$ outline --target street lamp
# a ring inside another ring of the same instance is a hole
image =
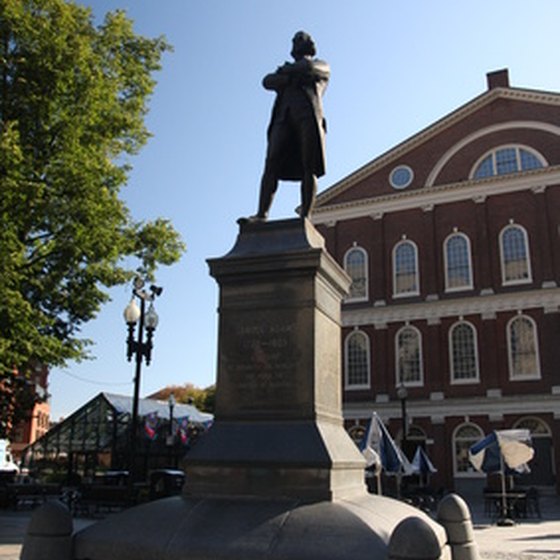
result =
[[[397,389],[397,396],[401,403],[401,412],[402,434],[401,447],[404,453],[407,442],[407,413],[406,406],[408,395],[408,391],[403,382],[401,382]]]
[[[169,415],[169,434],[171,443],[173,443],[173,412],[176,401],[176,400],[172,391],[168,397]]]
[[[151,285],[148,292],[144,289],[145,283],[143,279],[136,277],[133,284],[132,297],[130,302],[124,311],[124,317],[128,327],[127,350],[127,358],[129,362],[135,356],[135,365],[134,390],[131,426],[130,453],[129,463],[131,483],[136,475],[135,460],[138,419],[139,397],[142,358],[145,358],[146,365],[150,364],[153,345],[152,341],[154,332],[158,324],[159,319],[153,304],[155,297],[161,295],[163,288]],[[138,323],[137,339],[134,339],[134,331]],[[146,329],[147,335],[146,341],[144,341],[144,328]],[[148,311],[145,310],[146,302],[150,302]],[[140,302],[140,307],[136,302],[137,298]]]
[[[397,388],[397,396],[401,403],[401,415],[402,431],[401,448],[402,452],[406,455],[407,433],[407,420],[406,403],[408,395],[408,391],[403,382],[401,382]],[[397,480],[398,480],[397,487],[397,493],[399,498],[403,495],[403,483],[402,474],[399,473]]]
[[[168,398],[169,416],[169,433],[167,439],[167,444],[169,448],[170,458],[170,463],[174,468],[173,449],[174,443],[173,420],[173,413],[176,402],[173,392],[171,392]]]

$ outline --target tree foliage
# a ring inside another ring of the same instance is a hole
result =
[[[148,101],[156,83],[152,74],[160,68],[161,55],[170,47],[163,38],[147,38],[134,34],[132,23],[121,10],[107,14],[102,25],[95,26],[90,10],[65,0],[0,0],[0,286],[0,371],[3,377],[16,369],[23,373],[31,362],[57,366],[86,357],[88,341],[80,337],[80,326],[94,318],[108,297],[107,288],[127,282],[134,273],[135,258],[143,275],[151,278],[158,263],[169,265],[179,259],[184,247],[179,235],[165,218],[146,223],[134,220],[119,195],[131,169],[126,157],[137,153],[150,136],[144,122]]]
[[[204,388],[197,387],[190,383],[186,383],[180,386],[174,385],[165,387],[147,397],[160,400],[167,400],[172,392],[178,403],[188,403],[192,404],[201,411],[213,413],[215,408],[215,402],[216,386],[214,385]]]

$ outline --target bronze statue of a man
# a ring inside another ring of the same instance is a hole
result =
[[[322,95],[327,86],[330,74],[330,68],[326,62],[314,58],[316,51],[314,41],[308,33],[300,31],[293,36],[293,47],[291,52],[294,62],[287,62],[262,80],[265,89],[275,91],[277,94],[268,131],[268,146],[264,172],[262,177],[258,213],[249,220],[265,222],[280,180],[301,181],[301,217],[307,217],[310,213],[315,201],[317,189],[317,178],[325,173],[325,141],[326,125],[322,108]]]

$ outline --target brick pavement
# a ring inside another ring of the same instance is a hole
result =
[[[513,527],[500,527],[494,524],[484,513],[484,506],[481,500],[469,500],[475,531],[475,538],[478,545],[482,560],[560,560],[560,496],[542,496],[540,502],[542,518],[532,518],[520,520]]]

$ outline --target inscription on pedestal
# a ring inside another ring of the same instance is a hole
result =
[[[301,399],[302,387],[297,383],[298,377],[296,373],[300,365],[301,353],[298,349],[298,340],[297,327],[293,317],[282,317],[282,313],[275,314],[269,313],[253,313],[246,320],[238,314],[226,323],[225,328],[228,335],[222,342],[221,363],[224,381],[227,386],[227,390],[239,410],[268,410],[272,407],[284,409],[296,407]]]

